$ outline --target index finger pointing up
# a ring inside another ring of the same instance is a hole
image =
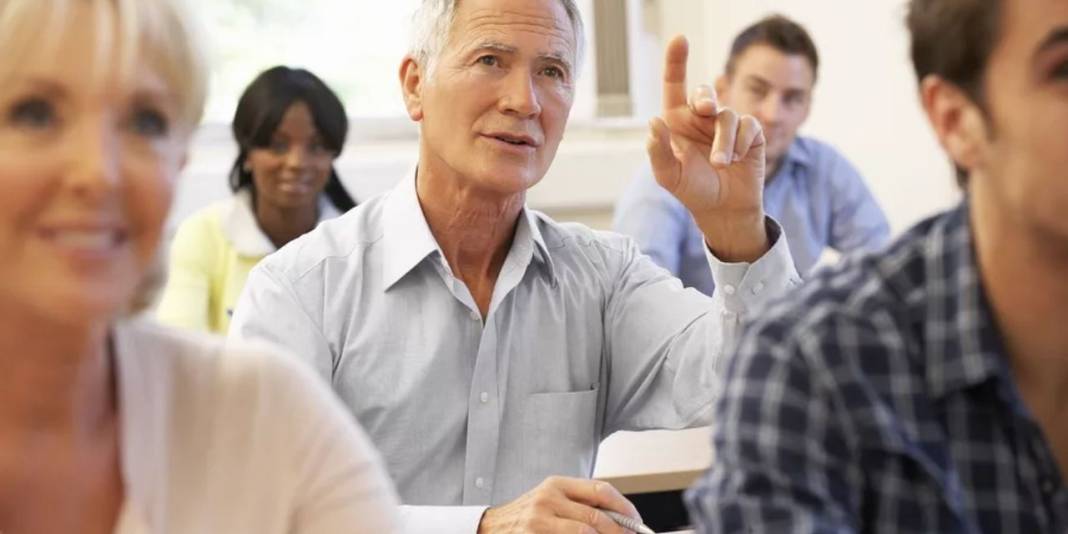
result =
[[[686,72],[688,53],[688,42],[684,36],[678,35],[671,39],[667,45],[663,78],[663,107],[665,111],[681,107],[687,106]]]

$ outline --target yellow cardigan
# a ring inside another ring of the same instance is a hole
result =
[[[230,198],[202,209],[181,223],[173,239],[170,250],[168,278],[157,312],[157,317],[162,323],[182,328],[225,334],[229,327],[231,315],[251,270],[261,259],[277,249],[259,227],[253,211],[250,191],[243,189]],[[340,214],[324,196],[320,201],[320,222]]]

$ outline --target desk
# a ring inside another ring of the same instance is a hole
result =
[[[594,472],[594,478],[608,482],[625,494],[662,492],[687,489],[710,465],[712,457],[709,428],[704,427],[680,431],[616,432],[601,444]]]

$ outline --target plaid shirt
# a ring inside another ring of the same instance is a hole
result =
[[[863,257],[822,273],[787,300],[777,303],[749,330],[728,367],[722,396],[717,404],[713,443],[717,454],[712,469],[686,496],[698,532],[941,533],[1068,533],[1068,492],[1051,450],[1023,402],[1011,376],[1004,346],[983,290],[973,252],[966,204],[958,209],[920,224],[883,254]]]

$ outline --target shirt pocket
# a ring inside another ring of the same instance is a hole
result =
[[[578,391],[529,394],[525,417],[525,426],[533,454],[534,479],[538,482],[554,475],[585,478],[591,476],[599,442],[600,428],[598,413],[599,388],[595,385],[589,389]]]

